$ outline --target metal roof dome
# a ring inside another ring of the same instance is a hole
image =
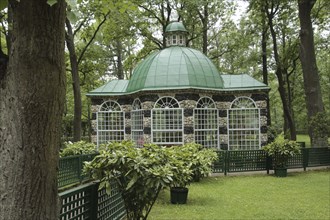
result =
[[[210,59],[201,52],[192,48],[184,47],[185,43],[179,41],[181,37],[188,33],[184,26],[181,22],[171,22],[166,28],[165,33],[171,40],[168,48],[155,52],[150,55],[137,65],[130,80],[114,80],[88,93],[87,96],[111,96],[126,95],[141,91],[171,90],[172,89],[196,89],[226,91],[249,90],[261,89],[269,90],[268,86],[245,74],[237,75],[221,75]]]
[[[224,84],[221,75],[211,60],[202,53],[201,52],[191,48],[181,47],[176,46],[174,47],[170,47],[154,53],[149,56],[136,67],[130,80],[127,86],[127,92],[131,92],[147,90],[181,89],[191,88],[204,89],[222,89]]]
[[[184,32],[188,32],[184,26],[181,22],[172,22],[168,25],[167,26],[165,30],[165,33],[170,32],[180,31]]]

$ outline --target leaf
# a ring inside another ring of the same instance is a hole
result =
[[[72,24],[76,23],[78,19],[78,15],[79,16],[77,12],[71,11],[67,11],[67,17]]]
[[[128,184],[126,188],[126,190],[130,189],[134,184],[137,180],[139,178],[135,175],[134,175],[130,182]]]
[[[8,4],[8,0],[3,0],[1,1],[0,2],[0,11],[6,8],[7,8]]]
[[[70,6],[72,7],[70,8],[75,8],[77,4],[77,1],[75,0],[66,0],[67,4]]]
[[[52,6],[57,3],[57,0],[47,0],[47,4],[51,6]]]

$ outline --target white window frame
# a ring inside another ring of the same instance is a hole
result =
[[[179,45],[184,45],[185,41],[184,40],[184,36],[185,35],[181,34],[179,36]]]
[[[256,107],[256,104],[253,99],[245,96],[242,96],[235,99],[231,104],[231,108],[227,110],[227,116],[228,146],[228,150],[256,150],[261,148],[260,121],[260,109]],[[249,119],[253,123],[246,123]],[[256,138],[252,138],[256,136]],[[246,138],[250,137],[250,139]]]
[[[139,99],[135,99],[133,102],[132,106],[131,117],[131,137],[132,141],[134,141],[137,147],[143,147],[144,143],[144,133],[143,129],[144,129],[143,123],[144,121],[144,117],[143,110],[141,106],[141,102]]]
[[[178,41],[177,36],[178,35],[174,34],[172,36],[172,45],[178,45]]]
[[[151,112],[151,139],[153,143],[163,145],[182,145],[184,142],[184,113],[182,108],[180,108],[179,102],[174,98],[169,96],[165,96],[158,99],[155,104]],[[165,118],[159,118],[163,116]]]
[[[212,98],[208,97],[201,97],[196,104],[196,108],[194,110],[194,139],[196,143],[200,144],[205,147],[214,148],[219,148],[219,131],[218,126],[219,128],[218,110],[216,107],[215,103]],[[204,140],[198,140],[200,136]]]
[[[112,141],[121,141],[125,139],[125,112],[123,112],[121,106],[115,101],[110,100],[105,102],[101,105],[99,110],[97,113],[97,148],[102,144]],[[109,117],[114,116],[119,121],[119,125],[115,125],[111,124],[111,121],[104,120],[106,121],[101,122],[102,117]],[[116,137],[114,138],[108,138],[110,137]]]

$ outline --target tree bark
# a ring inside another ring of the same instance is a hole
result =
[[[267,85],[268,85],[268,74],[267,55],[267,33],[268,31],[267,24],[265,16],[265,14],[262,10],[262,39],[261,43],[262,49],[262,67],[263,83]],[[271,126],[271,121],[270,106],[270,102],[268,97],[267,99],[267,125],[270,126]]]
[[[308,115],[308,121],[319,112],[324,112],[324,107],[323,103],[319,77],[316,61],[315,51],[314,46],[314,40],[312,23],[311,18],[311,11],[316,1],[314,0],[298,0],[299,13],[300,27],[300,58],[302,66],[304,82],[304,87],[306,98],[306,103]],[[311,141],[312,146],[314,146],[316,138],[311,128],[309,128],[309,134]],[[327,137],[325,137],[319,142],[327,143]]]
[[[76,142],[81,140],[81,130],[82,118],[81,120],[82,112],[82,103],[81,96],[80,83],[80,79],[78,69],[78,62],[76,53],[74,45],[74,37],[71,24],[69,20],[67,18],[66,21],[66,25],[67,29],[66,38],[66,42],[70,57],[71,72],[72,78],[72,83],[74,99],[74,109],[73,130],[73,141]]]
[[[65,78],[64,45],[65,32],[64,28],[65,16],[65,0],[59,0],[52,7],[48,5],[46,0],[10,0],[13,14],[13,26],[11,48],[9,55],[9,62],[7,71],[4,77],[0,82],[0,166],[1,173],[0,178],[0,215],[1,219],[19,220],[24,219],[54,219],[58,219],[57,175],[61,128],[61,121],[65,96]]]
[[[285,78],[283,77],[286,73],[286,71],[282,64],[278,50],[276,33],[274,28],[273,19],[277,9],[273,8],[272,8],[270,13],[268,10],[268,2],[265,6],[265,10],[267,15],[268,20],[268,24],[270,31],[272,39],[274,56],[276,64],[276,69],[275,73],[278,79],[278,90],[281,98],[284,116],[284,120],[286,121],[288,128],[289,126],[290,138],[292,140],[296,140],[296,130],[295,126],[290,107],[288,100],[288,93],[285,86],[286,85]],[[286,132],[286,129],[284,129],[284,132]]]
[[[121,41],[118,37],[116,40],[117,59],[117,75],[118,79],[124,79],[124,75],[123,62],[122,64],[123,60],[122,56],[123,50],[123,46]]]
[[[201,13],[197,7],[197,11],[199,15],[202,25],[202,37],[203,35],[202,42],[202,52],[206,55],[207,55],[208,39],[208,35],[207,33],[208,29],[209,15],[208,6],[209,6],[207,2],[205,2],[205,3],[202,7],[202,11]]]

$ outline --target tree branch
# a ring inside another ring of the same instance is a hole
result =
[[[87,44],[83,49],[78,59],[78,65],[80,64],[84,55],[88,48],[95,38],[102,25],[104,24],[107,19],[107,17],[110,13],[110,11],[108,11],[106,15],[105,15],[103,20],[100,22],[95,31],[92,37]]]

